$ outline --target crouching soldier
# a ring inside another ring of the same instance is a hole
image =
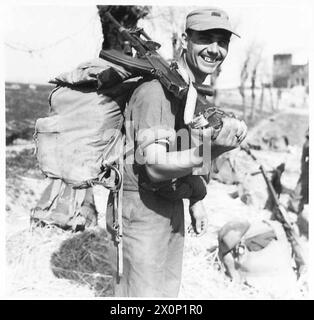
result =
[[[218,234],[219,252],[219,257],[225,270],[226,275],[235,281],[240,283],[244,283],[266,292],[280,296],[288,294],[290,290],[296,286],[297,275],[294,271],[294,266],[291,254],[291,248],[280,222],[263,220],[250,223],[246,221],[232,221],[225,224],[220,230]]]

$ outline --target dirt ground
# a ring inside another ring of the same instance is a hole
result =
[[[18,141],[15,145],[6,148],[6,243],[7,259],[6,290],[8,298],[89,298],[94,296],[94,292],[86,285],[80,285],[67,280],[55,278],[50,268],[50,256],[70,234],[56,228],[45,228],[31,232],[29,228],[29,215],[31,210],[35,205],[47,183],[38,169],[33,153],[33,144],[29,141]],[[218,181],[212,180],[208,186],[208,194],[204,200],[209,220],[209,227],[207,232],[203,237],[193,238],[187,235],[184,254],[183,277],[179,298],[184,299],[306,299],[308,292],[306,277],[295,283],[294,290],[279,293],[271,290],[261,290],[231,281],[218,268],[215,257],[217,250],[210,251],[217,243],[217,232],[224,223],[232,219],[246,218],[250,221],[255,219],[268,218],[270,213],[262,208],[267,195],[266,186],[259,176],[249,186],[256,201],[253,205],[247,205],[238,198],[233,199],[230,195],[236,191],[237,186],[225,184]],[[300,136],[298,140],[291,139],[294,143],[289,146],[288,150],[280,151],[261,150],[253,153],[268,167],[272,168],[285,160],[286,170],[282,178],[283,183],[288,187],[294,189],[300,172],[300,159],[304,133],[307,125],[304,121],[308,117],[307,110],[287,110],[284,116],[291,121],[296,113],[301,114],[303,126],[296,129],[297,133],[290,133],[293,137]],[[238,171],[242,174],[255,171],[257,167],[243,152],[236,151],[234,156],[237,160]],[[269,131],[269,126],[274,127],[274,120],[267,119],[259,124],[249,135],[250,139]],[[302,238],[302,245],[307,253],[308,243],[306,239]],[[188,212],[186,214],[186,226],[190,223]],[[286,131],[287,123],[281,128],[281,133]]]

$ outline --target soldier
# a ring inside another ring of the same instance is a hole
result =
[[[301,184],[301,194],[302,198],[299,210],[299,213],[303,210],[304,204],[308,204],[309,196],[309,144],[309,129],[307,129],[305,139],[306,137],[305,143],[304,141],[303,147],[301,161],[301,174],[299,180]]]
[[[176,179],[190,176],[193,168],[203,166],[202,145],[191,148],[174,150],[171,149],[175,133],[192,124],[186,122],[186,112],[184,102],[175,97],[164,89],[158,80],[150,80],[142,83],[134,92],[129,102],[125,120],[133,125],[126,130],[126,145],[134,144],[134,164],[126,163],[124,167],[123,222],[123,253],[124,273],[116,289],[115,296],[146,297],[177,297],[180,288],[184,239],[184,220],[183,201],[179,199],[168,199],[158,193],[160,186],[168,186]],[[229,43],[232,34],[236,34],[231,26],[228,16],[223,10],[216,8],[194,10],[188,14],[186,20],[186,29],[183,39],[183,52],[179,62],[179,69],[186,81],[200,84],[220,66],[227,56]],[[245,137],[248,130],[244,122],[233,118],[224,118],[222,128],[211,147],[211,158],[213,159],[225,152],[238,147]],[[206,215],[204,210],[191,210],[193,227],[198,226],[200,231],[206,231]],[[137,153],[141,149],[142,161],[138,161]],[[210,130],[207,139],[212,138]]]
[[[249,222],[245,220],[234,220],[226,223],[218,232],[219,258],[222,263],[226,275],[238,283],[244,283],[259,289],[266,290],[271,293],[280,296],[284,294],[288,294],[291,289],[296,287],[297,276],[293,269],[294,265],[291,255],[291,249],[283,228],[279,222],[268,220],[256,220]]]

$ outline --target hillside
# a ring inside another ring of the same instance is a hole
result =
[[[20,136],[14,143],[6,148],[6,241],[8,276],[7,281],[7,296],[23,298],[64,298],[93,297],[95,292],[87,286],[55,277],[50,268],[50,258],[63,242],[74,235],[56,228],[44,228],[35,230],[32,234],[29,230],[29,213],[35,205],[47,183],[41,174],[37,165],[30,133],[24,136]],[[187,235],[184,256],[183,279],[179,298],[185,299],[291,299],[306,298],[308,292],[306,279],[296,283],[294,290],[279,292],[270,290],[260,290],[231,282],[217,267],[215,256],[217,252],[210,249],[217,244],[217,232],[222,225],[231,219],[245,218],[250,221],[269,217],[269,212],[261,208],[267,196],[266,185],[259,175],[247,183],[254,200],[253,205],[247,205],[239,199],[229,196],[237,190],[237,186],[225,184],[213,179],[208,186],[208,194],[205,199],[209,223],[209,230],[203,237],[193,238]],[[276,129],[275,135],[279,136],[288,135],[290,146],[285,150],[273,150],[263,149],[253,153],[269,168],[273,168],[285,160],[286,170],[282,178],[285,185],[290,188],[295,187],[300,171],[301,146],[304,140],[304,133],[308,125],[308,113],[306,109],[287,109],[266,119],[261,119],[255,127],[251,129],[248,140],[258,144],[260,137]],[[38,117],[47,114],[46,98],[50,87],[42,91],[38,90],[35,96],[33,89],[26,88],[17,101],[13,92],[7,91],[6,102],[7,123],[25,123],[26,127]],[[257,167],[243,152],[236,150],[232,153],[240,176],[256,171]],[[302,237],[302,244],[307,251],[307,240]],[[186,212],[186,227],[190,223],[189,216]]]
[[[5,98],[6,110],[5,114],[6,118],[6,144],[10,144],[17,139],[22,139],[29,140],[33,137],[35,120],[38,118],[47,116],[49,108],[48,99],[49,94],[53,87],[52,85],[33,85],[14,83],[5,83]]]

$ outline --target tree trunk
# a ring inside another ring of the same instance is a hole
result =
[[[101,22],[103,37],[102,49],[115,49],[120,51],[124,50],[125,41],[122,38],[120,34],[106,18],[104,14],[109,11],[116,20],[123,26],[127,28],[134,28],[137,26],[138,20],[145,17],[150,11],[150,6],[114,6],[98,5],[97,7],[99,15]]]
[[[242,98],[243,117],[243,120],[246,120],[247,116],[246,108],[245,89],[245,83],[248,77],[248,65],[250,60],[250,56],[247,56],[245,61],[243,64],[240,77],[241,83],[239,88],[240,94]]]
[[[181,47],[179,37],[177,32],[173,32],[172,37],[172,42],[173,58],[174,60],[178,61],[179,58],[181,53],[182,48]]]
[[[273,113],[274,109],[273,97],[272,92],[272,88],[270,85],[269,89],[270,103],[271,110]]]
[[[242,116],[244,121],[245,121],[247,117],[246,110],[246,104],[245,89],[243,85],[242,84],[239,88],[240,93],[242,101],[242,109],[243,113]]]
[[[255,97],[256,99],[255,90],[255,85],[256,73],[256,69],[254,69],[252,73],[251,80],[251,108],[250,119],[252,119],[253,121],[255,114]]]
[[[243,97],[242,95],[242,100],[243,116],[243,120],[246,121],[247,119],[246,104],[246,99],[245,94]]]
[[[280,88],[278,88],[277,91],[277,97],[276,106],[276,110],[279,110],[279,105],[281,98],[282,92]]]
[[[265,88],[263,87],[265,87],[263,83],[261,89],[260,103],[259,106],[260,113],[261,112],[263,111],[264,97],[264,92]]]

